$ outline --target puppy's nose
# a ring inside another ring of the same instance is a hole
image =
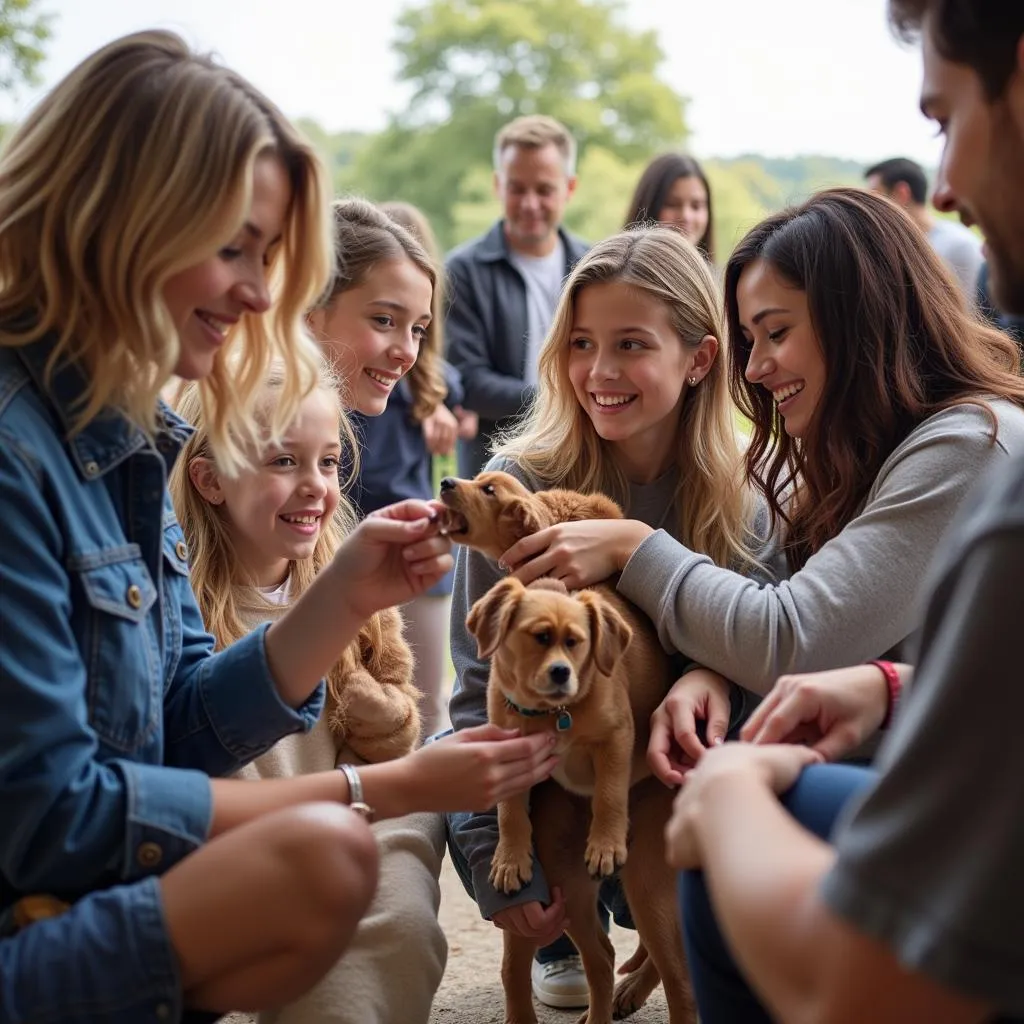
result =
[[[451,477],[443,477],[440,482],[440,489],[442,492],[455,489],[456,485],[456,479]]]
[[[554,684],[559,687],[565,687],[568,683],[571,677],[571,668],[567,665],[563,663],[555,663],[549,667],[549,677]]]

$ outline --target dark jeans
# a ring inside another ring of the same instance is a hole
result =
[[[763,1007],[734,962],[730,951],[718,928],[702,872],[682,872],[679,877],[679,898],[689,970],[702,1024],[771,1024],[773,1019]],[[812,766],[804,770],[796,784],[782,798],[783,804],[804,827],[824,840],[830,838],[837,816],[847,802],[874,781],[876,773],[869,769],[840,764]]]
[[[598,896],[598,912],[602,925],[607,933],[610,916],[620,927],[636,930],[622,886],[617,874],[601,881]],[[576,954],[577,950],[568,935],[563,934],[558,940],[537,950],[536,958],[539,963],[547,963],[563,959]],[[457,873],[468,895],[475,900],[470,867],[458,846],[452,839],[450,826],[448,832],[448,850]]]

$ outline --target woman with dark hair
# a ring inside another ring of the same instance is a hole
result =
[[[653,159],[644,171],[637,185],[624,226],[653,221],[677,228],[710,262],[714,263],[713,220],[711,190],[706,176],[699,163],[691,156],[674,153],[665,153]]]
[[[502,557],[524,582],[551,573],[575,590],[619,571],[618,589],[653,618],[665,644],[704,665],[676,682],[654,717],[649,757],[653,771],[669,785],[679,784],[686,769],[785,674],[836,668],[882,658],[902,663],[907,639],[921,626],[916,590],[934,552],[965,495],[988,467],[1024,450],[1024,381],[1018,374],[1018,350],[1007,337],[976,320],[924,237],[896,204],[862,190],[836,188],[765,220],[743,239],[726,265],[725,286],[733,398],[753,424],[746,459],[747,476],[767,502],[773,529],[759,560],[776,578],[771,586],[717,565],[665,533],[638,522],[561,524],[522,540]],[[705,740],[698,735],[698,721],[707,722]]]

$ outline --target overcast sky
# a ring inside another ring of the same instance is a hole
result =
[[[896,44],[885,24],[884,0],[628,0],[625,17],[633,28],[656,28],[667,57],[661,73],[690,100],[691,151],[703,157],[753,152],[782,156],[821,153],[871,161],[893,155],[909,155],[933,166],[939,155],[939,142],[917,109],[920,62],[916,51]],[[402,107],[404,93],[394,80],[396,62],[391,49],[395,18],[408,0],[41,0],[41,7],[57,15],[43,72],[45,90],[96,47],[126,32],[154,26],[178,28],[191,42],[212,50],[269,94],[288,114],[312,116],[329,129],[380,129],[389,111]],[[0,107],[0,117],[17,118],[40,93],[35,89]]]

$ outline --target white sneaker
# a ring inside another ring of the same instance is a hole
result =
[[[586,1008],[589,1004],[589,988],[579,955],[573,955],[563,959],[542,964],[534,960],[531,968],[532,991],[537,1000],[550,1007],[559,1008]]]

